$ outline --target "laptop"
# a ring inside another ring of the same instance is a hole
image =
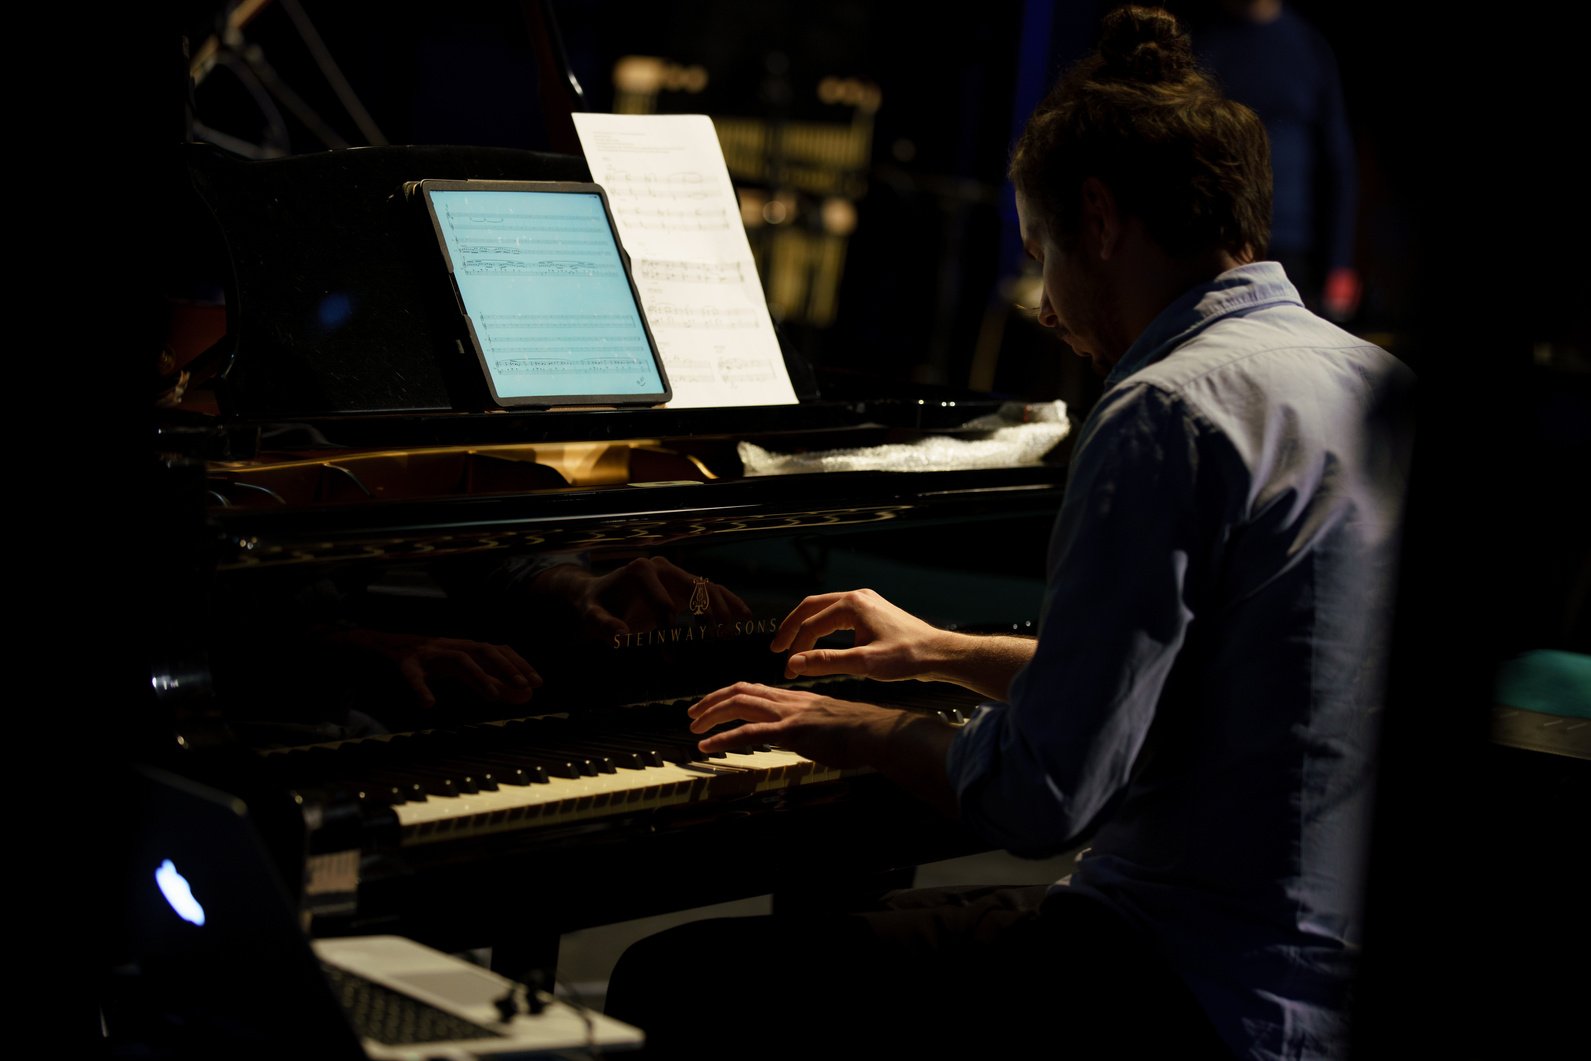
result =
[[[369,936],[308,941],[243,802],[224,793],[153,768],[138,768],[129,795],[140,804],[141,829],[129,845],[125,869],[125,932],[129,961],[122,971],[120,1001],[106,1009],[109,1037],[172,1056],[407,1059],[543,1057],[637,1049],[643,1040],[640,1030],[524,987],[468,962],[398,936]]]
[[[406,184],[406,195],[422,201],[492,401],[503,407],[554,407],[663,404],[673,394],[602,187],[593,183],[430,179]]]

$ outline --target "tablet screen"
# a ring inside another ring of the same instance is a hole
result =
[[[604,404],[656,404],[667,401],[671,392],[599,186],[525,182],[424,181],[419,184],[438,234],[494,400],[500,405]]]

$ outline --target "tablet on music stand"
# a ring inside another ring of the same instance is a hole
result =
[[[668,401],[672,393],[602,187],[591,183],[427,180],[412,183],[407,190],[423,199],[492,399],[502,407],[657,405]]]

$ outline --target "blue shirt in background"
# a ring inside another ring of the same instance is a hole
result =
[[[1198,58],[1215,74],[1224,95],[1253,109],[1265,125],[1270,144],[1273,182],[1272,254],[1310,258],[1321,282],[1330,269],[1352,267],[1358,182],[1354,150],[1336,58],[1322,35],[1285,9],[1270,23],[1231,19],[1196,33],[1194,43]]]

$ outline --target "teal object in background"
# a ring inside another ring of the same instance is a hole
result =
[[[1499,667],[1494,695],[1498,703],[1525,710],[1566,717],[1591,718],[1591,656],[1559,650],[1534,650],[1506,661]]]

